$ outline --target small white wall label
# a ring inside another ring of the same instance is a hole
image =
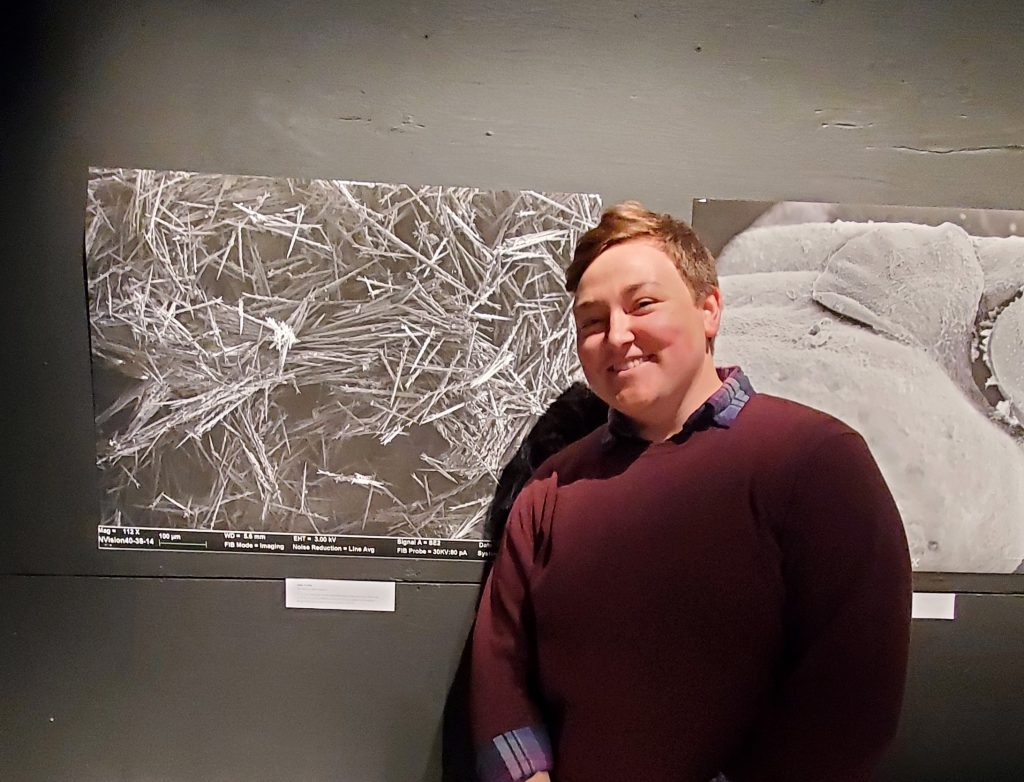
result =
[[[912,606],[912,618],[917,619],[938,619],[951,620],[955,619],[955,601],[956,595],[952,593],[924,593],[914,592]]]
[[[391,612],[395,612],[395,582],[288,578],[285,581],[285,608],[295,608]]]

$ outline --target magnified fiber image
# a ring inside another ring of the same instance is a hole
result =
[[[238,176],[143,170],[93,169],[89,183],[85,236],[100,480],[103,488],[103,525],[478,539],[497,474],[536,417],[571,381],[576,362],[562,271],[579,234],[596,222],[601,208],[598,196]]]

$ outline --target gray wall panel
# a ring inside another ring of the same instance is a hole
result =
[[[304,780],[377,780],[415,782],[441,779],[443,710],[469,628],[478,590],[474,586],[400,584],[395,615],[285,609],[280,581],[19,576],[0,578],[1,735],[0,778],[15,780]],[[1018,739],[1024,671],[1024,596],[963,596],[958,601],[956,621],[917,620],[913,629],[911,664],[901,730],[879,779],[884,781],[1012,779],[1024,765],[1024,749]],[[451,715],[458,724],[463,704],[455,697]],[[457,734],[451,746],[464,753]],[[466,758],[448,757],[450,768]]]
[[[446,698],[471,622],[477,587],[400,584],[394,614],[285,609],[283,585],[280,581],[20,576],[0,578],[1,735],[0,778],[10,780],[377,780],[412,782],[439,778],[442,716]]]
[[[1024,766],[1024,747],[1019,736],[1024,717],[1024,654],[1024,595],[958,595],[955,620],[915,620],[912,629],[911,657],[904,707],[898,736],[880,780],[1017,780]]]

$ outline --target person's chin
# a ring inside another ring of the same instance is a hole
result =
[[[611,406],[615,408],[628,417],[635,419],[651,406],[654,400],[651,394],[641,389],[633,388],[626,388],[618,391],[615,395]]]

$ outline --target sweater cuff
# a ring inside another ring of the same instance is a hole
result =
[[[496,737],[480,751],[478,758],[478,770],[482,782],[521,782],[542,771],[550,771],[553,765],[549,739],[545,730],[539,726],[532,726],[506,732]]]

